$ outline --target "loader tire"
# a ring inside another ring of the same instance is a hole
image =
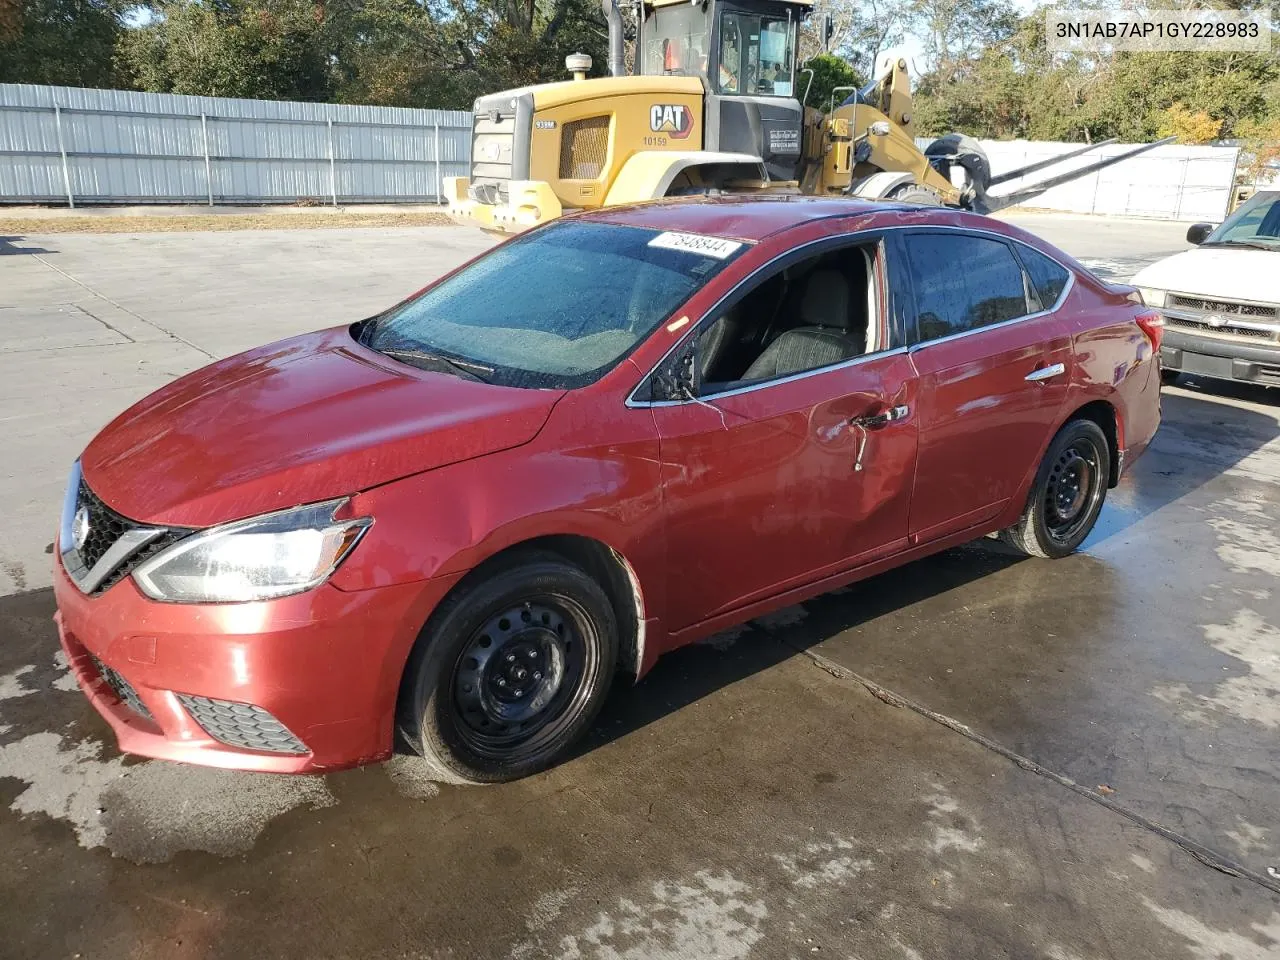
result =
[[[914,183],[909,183],[896,188],[888,195],[887,199],[924,206],[941,206],[942,202],[940,196],[930,188]]]

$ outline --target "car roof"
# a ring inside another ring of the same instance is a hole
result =
[[[862,200],[853,198],[758,194],[715,197],[685,197],[603,208],[572,215],[579,219],[672,231],[685,232],[755,242],[814,221],[835,218],[868,217],[867,227],[887,225],[908,217],[917,224],[943,224],[990,230],[998,222],[966,212],[944,207],[930,207],[883,200]],[[995,228],[1004,234],[1009,232],[1002,223]]]

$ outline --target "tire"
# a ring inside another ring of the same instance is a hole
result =
[[[886,199],[925,206],[941,206],[942,202],[940,196],[932,190],[919,184],[912,183],[903,185],[893,190]]]
[[[1110,451],[1107,439],[1100,427],[1091,420],[1077,419],[1067,423],[1053,439],[1037,473],[1025,510],[1017,523],[1001,532],[1000,539],[1023,554],[1042,558],[1059,559],[1072,554],[1092,531],[1105,500],[1110,474]]]
[[[560,760],[594,721],[613,679],[618,651],[618,624],[607,594],[593,578],[556,554],[538,552],[515,557],[448,598],[430,618],[410,658],[401,687],[400,733],[407,745],[424,759],[433,777],[443,782],[466,784],[508,782],[540,771]]]
[[[989,159],[977,140],[969,136],[952,132],[935,140],[927,146],[924,152],[927,157],[944,156],[960,156],[958,162],[965,169],[976,192],[985,194],[991,179]],[[941,175],[949,178],[949,174],[944,170]]]

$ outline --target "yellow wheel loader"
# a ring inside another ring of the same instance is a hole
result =
[[[807,105],[812,72],[796,69],[798,25],[810,12],[813,0],[637,0],[636,75],[624,73],[622,19],[616,0],[601,0],[609,26],[609,77],[586,80],[592,58],[576,53],[565,62],[575,79],[512,90],[483,97],[474,102],[470,177],[446,178],[444,190],[452,219],[493,231],[517,232],[572,211],[678,195],[759,192],[887,198],[991,212],[1154,147],[1151,143],[996,198],[988,189],[1097,148],[1098,144],[994,177],[984,153],[974,139],[953,133],[933,141],[923,152],[915,144],[909,76],[904,59],[883,57],[865,88],[838,90],[844,101]]]

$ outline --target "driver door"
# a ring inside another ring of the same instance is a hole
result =
[[[895,553],[905,547],[916,455],[916,378],[910,356],[889,337],[883,309],[885,285],[882,266],[873,275],[877,298],[875,325],[879,331],[865,354],[823,367],[717,391],[714,386],[699,399],[655,404],[653,412],[660,440],[661,474],[667,537],[667,628],[674,632],[863,563]],[[861,257],[865,246],[847,251]],[[711,326],[704,320],[695,336]],[[686,359],[699,369],[697,355]]]

